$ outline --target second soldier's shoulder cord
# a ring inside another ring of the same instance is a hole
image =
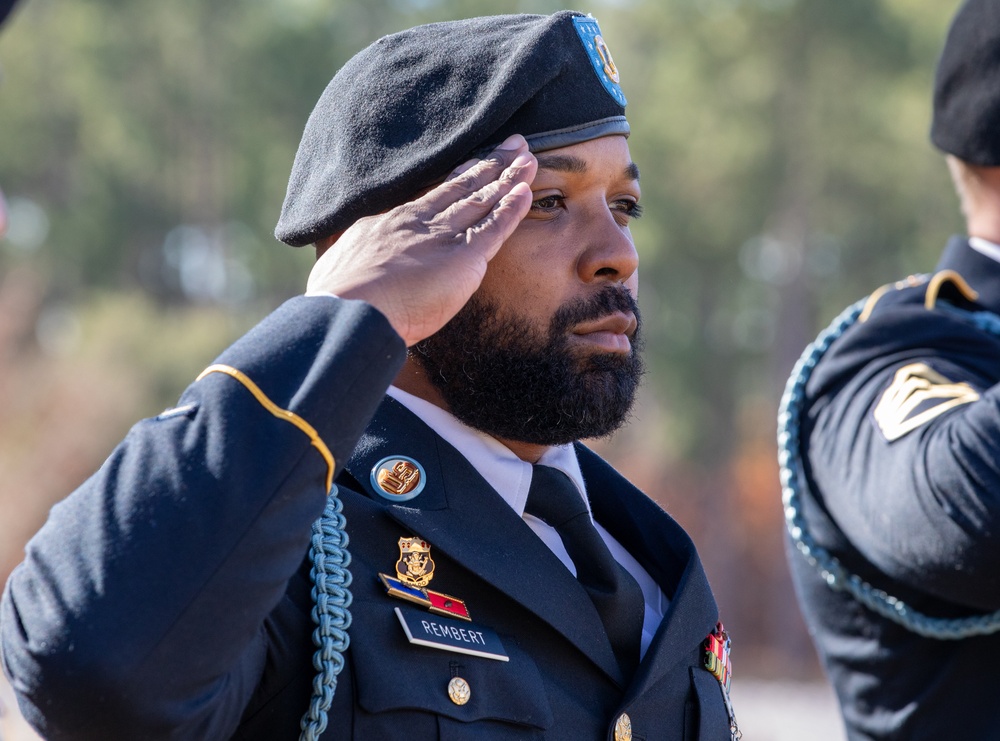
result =
[[[778,418],[778,454],[784,513],[787,531],[796,548],[818,572],[830,588],[848,593],[871,610],[921,636],[943,640],[954,640],[1000,632],[1000,611],[956,619],[935,618],[921,613],[903,601],[873,586],[849,571],[828,551],[814,541],[801,509],[802,494],[809,489],[803,470],[801,426],[806,386],[815,367],[834,341],[856,322],[864,310],[868,299],[863,299],[844,310],[804,351],[798,360],[788,380],[781,401]],[[960,316],[985,332],[1000,337],[1000,316],[986,311],[971,312],[939,304],[940,309]]]

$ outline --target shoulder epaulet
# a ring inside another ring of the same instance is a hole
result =
[[[942,292],[950,287],[954,288],[962,298],[971,303],[976,301],[979,295],[960,274],[953,270],[943,270],[933,275],[928,283],[925,295],[925,307],[930,310],[934,308]]]
[[[912,275],[905,279],[884,285],[874,291],[867,300],[857,320],[861,323],[869,319],[877,304],[890,294],[913,288],[924,287],[923,302],[926,309],[933,310],[940,299],[950,294],[959,301],[974,302],[978,299],[978,294],[958,272],[948,269],[934,274]]]
[[[886,284],[873,291],[867,299],[857,321],[862,322],[866,321],[874,310],[878,302],[888,294],[910,288],[915,288],[921,285],[929,283],[932,277],[926,274],[919,275],[911,275],[902,280]]]

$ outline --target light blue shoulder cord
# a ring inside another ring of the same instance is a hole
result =
[[[1000,612],[957,619],[934,618],[918,612],[904,602],[869,584],[856,575],[848,572],[838,560],[813,540],[801,511],[801,497],[808,487],[803,473],[800,427],[806,385],[819,360],[838,337],[859,318],[867,299],[863,299],[848,308],[804,350],[788,380],[781,402],[778,419],[778,453],[785,519],[788,532],[796,547],[832,589],[845,591],[873,611],[924,637],[945,640],[953,640],[994,633],[1000,630]],[[947,306],[946,311],[957,313],[985,332],[1000,336],[1000,316],[987,312],[968,312]]]
[[[352,596],[349,587],[353,578],[348,570],[350,555],[347,550],[348,538],[345,528],[346,520],[342,513],[343,505],[339,498],[337,485],[333,484],[322,516],[313,524],[310,554],[313,565],[309,573],[314,585],[311,592],[314,605],[310,615],[317,626],[312,635],[313,642],[318,648],[313,657],[313,665],[318,673],[313,680],[313,693],[308,710],[300,722],[301,730],[300,741],[317,741],[328,725],[327,712],[331,706],[336,688],[337,676],[344,667],[344,655],[349,643],[347,631],[351,622],[350,607]]]

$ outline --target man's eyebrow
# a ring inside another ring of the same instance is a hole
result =
[[[588,169],[587,161],[573,155],[547,154],[543,153],[536,156],[539,169],[578,174],[586,173]],[[626,178],[637,181],[640,179],[638,166],[634,162],[630,162],[623,171]]]
[[[537,154],[538,169],[544,169],[562,172],[573,173],[585,173],[587,170],[587,163],[582,159],[578,157],[570,155],[548,154]]]

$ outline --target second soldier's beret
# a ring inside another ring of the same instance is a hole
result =
[[[17,0],[0,0],[0,25],[2,25],[7,16],[10,12]]]
[[[934,89],[933,118],[931,133],[932,142],[940,149],[974,165],[987,166],[1000,166],[1000,2],[996,0],[966,0],[957,13],[950,27],[936,73]]]
[[[493,16],[424,25],[381,38],[348,61],[332,79],[309,117],[295,158],[282,211],[274,234],[279,240],[299,247],[343,230],[359,218],[387,210],[414,197],[419,190],[445,177],[453,168],[470,157],[483,154],[511,134],[521,133],[535,153],[604,136],[630,133],[617,69],[595,19],[569,10],[550,15]]]

